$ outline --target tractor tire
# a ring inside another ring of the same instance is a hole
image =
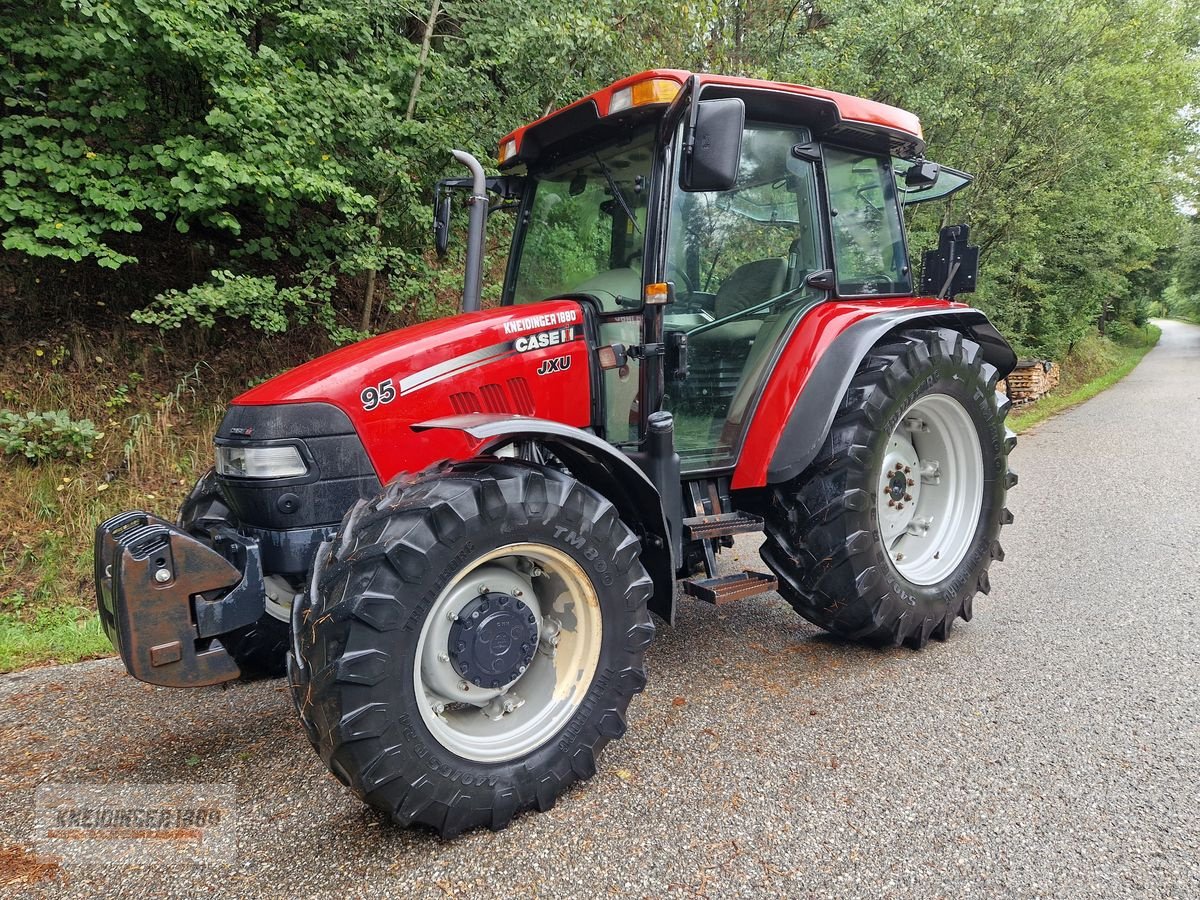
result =
[[[629,700],[646,686],[643,656],[655,633],[646,607],[654,587],[639,558],[640,544],[604,497],[558,470],[522,461],[484,459],[438,467],[414,479],[393,481],[375,501],[360,501],[347,515],[338,534],[318,551],[309,593],[295,607],[289,667],[293,698],[311,743],[332,773],[366,802],[402,825],[423,824],[448,837],[481,825],[500,830],[523,808],[548,810],[569,786],[596,773],[596,757],[608,742],[624,735]]]
[[[259,619],[249,625],[221,635],[219,639],[221,644],[237,662],[241,672],[240,680],[247,681],[265,678],[281,678],[287,673],[286,659],[290,641],[290,627],[268,613],[264,613]],[[204,523],[220,523],[231,524],[232,515],[219,491],[215,470],[210,468],[198,480],[181,507],[177,522],[182,530],[201,538],[209,539]]]
[[[219,640],[221,644],[237,663],[241,671],[240,680],[245,681],[280,678],[287,674],[287,654],[290,647],[290,627],[265,612],[259,619],[249,625],[220,635]]]
[[[780,581],[780,592],[803,617],[834,634],[876,645],[924,647],[930,638],[946,640],[957,617],[970,621],[976,592],[989,593],[988,566],[1004,557],[998,538],[1002,526],[1013,520],[1005,506],[1006,490],[1018,482],[1006,459],[1017,438],[1004,424],[1010,400],[994,391],[999,372],[984,359],[979,345],[950,329],[900,331],[872,349],[859,367],[839,407],[824,445],[808,469],[794,480],[773,489],[766,505],[766,540],[760,553]]]

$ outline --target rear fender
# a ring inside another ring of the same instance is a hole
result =
[[[960,305],[928,300],[929,305],[913,306],[911,299],[906,306],[888,308],[880,306],[848,323],[833,336],[819,335],[825,348],[801,349],[809,362],[806,372],[784,373],[793,379],[794,403],[783,422],[751,422],[769,437],[752,443],[749,436],[732,483],[733,488],[753,488],[783,482],[798,476],[812,462],[826,438],[839,405],[857,369],[869,351],[889,333],[903,327],[946,327],[980,344],[984,357],[1004,378],[1015,366],[1016,356],[1010,345],[981,311]],[[756,413],[756,419],[764,412],[761,408]]]
[[[672,625],[674,612],[674,568],[668,527],[660,495],[646,474],[627,457],[611,445],[587,431],[545,419],[497,414],[476,413],[427,420],[412,426],[414,430],[446,429],[460,432],[472,442],[474,455],[487,454],[513,441],[530,441],[546,448],[565,463],[572,475],[607,498],[617,509],[623,522],[640,533],[642,544],[641,559],[654,583],[654,595],[648,605],[650,610]]]

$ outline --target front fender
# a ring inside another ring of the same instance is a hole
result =
[[[472,441],[476,455],[485,454],[515,440],[528,440],[545,447],[566,464],[572,475],[607,498],[617,509],[623,521],[641,534],[642,546],[641,558],[654,583],[655,591],[649,609],[672,625],[674,614],[674,565],[668,527],[660,495],[646,474],[626,456],[590,432],[546,419],[502,414],[472,413],[428,420],[412,425],[414,430],[447,429],[462,433]]]

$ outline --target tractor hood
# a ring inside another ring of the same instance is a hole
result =
[[[574,301],[553,301],[467,313],[390,332],[332,352],[258,385],[233,400],[234,408],[294,404],[328,404],[343,412],[353,425],[380,480],[385,483],[401,471],[418,471],[439,460],[471,454],[469,439],[459,433],[439,430],[413,431],[413,424],[451,415],[478,412],[533,416],[579,427],[589,427],[592,417],[590,362],[582,307]]]

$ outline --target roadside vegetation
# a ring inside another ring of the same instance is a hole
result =
[[[1062,372],[1059,385],[1051,392],[1011,413],[1008,420],[1009,425],[1018,435],[1056,414],[1086,401],[1126,377],[1157,343],[1161,335],[1161,328],[1148,322],[1144,327],[1122,328],[1106,336],[1092,334],[1083,339],[1060,360]]]
[[[35,663],[84,659],[112,653],[95,615],[92,582],[92,532],[98,523],[119,509],[140,508],[171,519],[196,476],[211,463],[211,436],[227,398],[246,386],[244,360],[236,350],[177,353],[162,345],[155,330],[134,326],[109,334],[47,334],[47,339],[10,347],[0,364],[0,390],[8,404],[19,398],[35,408],[64,411],[67,435],[88,431],[87,451],[77,455],[47,455],[32,459],[18,448],[4,455],[0,502],[0,672]],[[265,368],[272,364],[269,355],[255,355]],[[200,356],[211,362],[187,362]],[[266,350],[251,343],[245,349]]]
[[[11,0],[0,21],[0,669],[107,654],[91,608],[91,535],[95,524],[122,508],[141,507],[169,519],[210,456],[211,434],[227,400],[252,384],[347,341],[451,312],[458,297],[461,239],[444,262],[431,253],[430,203],[436,179],[459,174],[447,151],[459,146],[489,161],[506,131],[627,74],[667,65],[811,84],[889,102],[920,114],[933,159],[976,174],[976,184],[950,202],[917,207],[908,222],[914,255],[933,244],[940,225],[965,221],[982,252],[979,292],[967,299],[985,309],[1022,355],[1061,360],[1065,377],[1050,403],[1114,376],[1130,363],[1149,313],[1200,318],[1200,137],[1200,20],[1176,0],[1035,0],[1029,3],[718,0],[697,3],[440,0],[409,4],[166,0]],[[494,302],[506,245],[506,217],[491,219],[487,302]]]

